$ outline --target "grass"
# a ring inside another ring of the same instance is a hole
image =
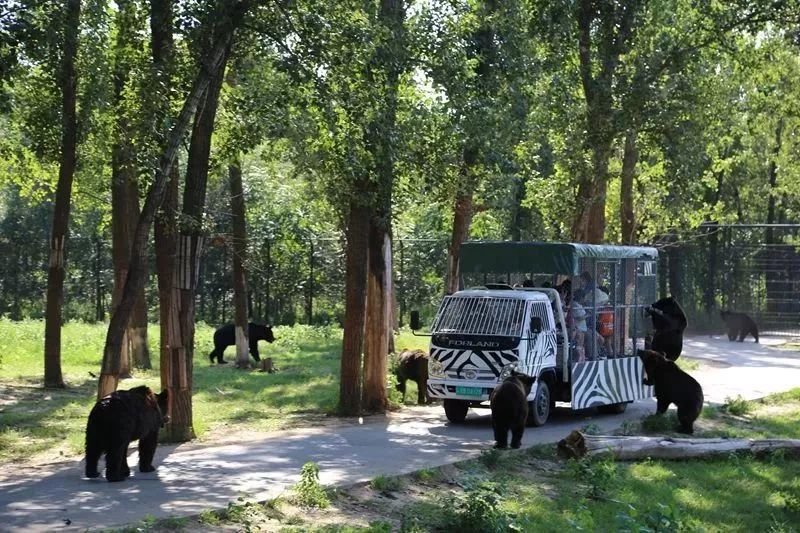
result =
[[[331,508],[311,511],[295,509],[285,500],[261,506],[260,519],[248,518],[247,526],[273,531],[347,532],[408,531],[501,531],[559,532],[576,530],[644,532],[669,531],[740,532],[760,531],[785,532],[800,531],[800,461],[776,453],[760,460],[743,454],[709,460],[616,462],[609,459],[560,461],[551,446],[539,446],[523,451],[487,451],[476,459],[394,478],[380,476],[369,483],[332,491]],[[701,422],[714,424],[703,429],[707,436],[731,434],[777,438],[799,438],[800,388],[753,403],[747,418],[714,408]],[[384,484],[391,478],[394,486],[390,495]],[[237,524],[223,519],[221,525],[236,528]]]
[[[234,369],[232,364],[224,366],[210,365],[207,357],[213,346],[213,327],[199,322],[196,331],[193,410],[195,432],[201,439],[240,430],[265,431],[312,424],[335,410],[338,399],[341,330],[336,328],[300,326],[275,328],[275,344],[260,343],[261,357],[272,357],[279,371],[272,374]],[[82,453],[86,418],[95,400],[96,388],[107,324],[66,323],[62,330],[62,369],[67,389],[43,390],[43,342],[44,322],[32,320],[15,322],[0,318],[0,463],[30,459],[49,461]],[[160,389],[158,352],[159,330],[151,324],[148,340],[154,369],[145,371],[135,370],[133,379],[121,381],[119,388],[125,389],[144,384],[156,390]],[[404,329],[395,341],[397,350],[420,348],[427,349],[428,337],[417,337]],[[416,403],[416,384],[409,381],[406,402]],[[233,358],[233,348],[229,346],[226,356],[229,363]],[[391,397],[399,403],[399,393]]]

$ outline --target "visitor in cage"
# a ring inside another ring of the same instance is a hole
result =
[[[597,332],[601,336],[604,351],[609,358],[617,356],[614,344],[614,331],[615,325],[614,308],[611,304],[609,297],[609,289],[602,285],[598,290],[596,305],[598,309]]]

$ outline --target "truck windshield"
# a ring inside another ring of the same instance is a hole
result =
[[[481,297],[469,297],[447,296],[442,303],[433,324],[433,333],[451,333],[477,335],[515,336],[522,336],[525,305],[525,300],[509,298]]]

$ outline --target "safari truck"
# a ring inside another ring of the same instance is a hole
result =
[[[644,336],[647,326],[644,310],[656,299],[657,249],[646,247],[530,242],[467,242],[462,244],[460,264],[461,287],[470,287],[444,297],[432,323],[427,388],[430,397],[442,399],[447,418],[452,422],[463,422],[470,407],[488,407],[489,394],[512,369],[537,378],[529,396],[529,425],[541,426],[546,422],[556,402],[568,402],[573,410],[597,407],[603,412],[620,413],[633,401],[653,396],[653,388],[642,384],[643,366],[635,351],[644,347]],[[412,328],[418,329],[418,316],[412,316]]]

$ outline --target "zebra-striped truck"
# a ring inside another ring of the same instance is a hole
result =
[[[470,242],[462,244],[461,264],[462,282],[482,276],[484,280],[481,285],[445,296],[432,324],[429,361],[428,396],[443,400],[446,417],[453,422],[463,422],[470,407],[487,407],[490,393],[512,368],[537,378],[529,396],[529,425],[540,426],[546,422],[556,401],[569,402],[573,410],[597,407],[603,412],[620,413],[633,401],[653,396],[653,388],[642,384],[643,366],[635,351],[644,347],[643,334],[647,326],[644,311],[655,299],[657,251],[653,248],[554,243],[519,243]],[[486,283],[489,276],[498,282]]]

